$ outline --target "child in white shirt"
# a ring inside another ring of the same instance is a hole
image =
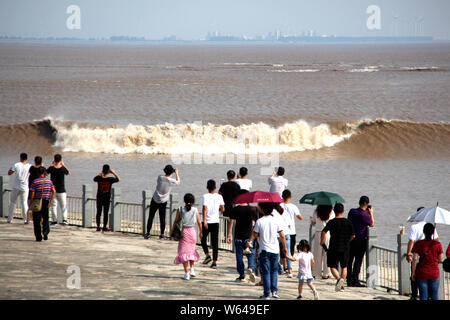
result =
[[[314,265],[314,258],[312,253],[310,252],[311,248],[307,240],[301,240],[297,246],[298,253],[293,256],[295,257],[285,257],[292,261],[298,261],[299,265],[298,272],[298,279],[299,283],[298,290],[299,294],[297,299],[302,299],[303,284],[306,280],[308,286],[310,287],[313,292],[314,296],[314,300],[318,300],[319,296],[317,291],[312,283],[313,279],[312,272]]]

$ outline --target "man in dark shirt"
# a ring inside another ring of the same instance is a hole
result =
[[[324,246],[326,234],[329,230],[330,236],[329,248],[324,248],[327,252],[327,266],[330,267],[331,272],[337,280],[335,288],[336,291],[342,291],[344,287],[344,283],[347,275],[347,267],[349,255],[350,243],[354,238],[355,234],[352,223],[347,219],[343,217],[344,207],[340,202],[334,206],[335,218],[328,222],[322,231],[320,244]],[[338,264],[340,264],[341,269],[341,273],[339,276],[338,268]]]
[[[355,239],[350,244],[350,252],[348,264],[348,271],[347,286],[364,287],[359,281],[359,275],[363,258],[367,248],[367,226],[373,227],[374,223],[373,210],[371,205],[367,196],[361,196],[359,203],[359,208],[351,209],[348,214],[348,219],[352,222],[355,232]]]
[[[56,195],[54,200],[50,208],[52,216],[52,224],[57,224],[57,215],[58,209],[62,213],[63,219],[63,224],[68,225],[67,216],[67,196],[65,186],[65,176],[70,174],[69,170],[64,163],[60,154],[55,154],[53,162],[49,168],[47,168],[47,172],[50,176],[51,180],[55,187],[56,191]]]
[[[248,266],[247,272],[251,282],[255,282],[255,250],[254,245],[250,247],[248,253],[244,253],[247,241],[249,240],[252,233],[254,223],[260,217],[256,207],[249,206],[248,204],[240,204],[232,209],[229,217],[230,221],[227,232],[227,242],[231,244],[231,233],[234,222],[236,221],[234,233],[234,239],[236,258],[236,265],[239,276],[235,281],[240,282],[245,279],[245,267],[243,259],[244,254],[247,256]],[[248,190],[243,189],[238,192],[241,194],[248,192]]]
[[[111,195],[111,190],[112,184],[120,181],[120,178],[114,170],[112,170],[108,164],[104,164],[103,168],[101,173],[94,177],[94,181],[98,183],[97,200],[97,213],[96,217],[97,231],[101,231],[100,224],[102,210],[103,208],[104,220],[103,227],[103,231],[110,231],[107,227]],[[110,173],[114,175],[114,177],[110,177],[108,176]]]
[[[234,199],[238,194],[240,190],[240,186],[234,181],[236,173],[232,170],[228,170],[227,175],[228,181],[223,183],[220,187],[218,193],[221,194],[224,200],[225,206],[225,210],[222,216],[229,217],[232,209],[233,209],[233,205],[232,202]]]

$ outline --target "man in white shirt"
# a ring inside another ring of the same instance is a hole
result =
[[[203,195],[202,199],[203,217],[203,226],[201,244],[206,257],[202,264],[207,264],[212,261],[211,268],[215,269],[217,268],[218,252],[219,230],[219,225],[220,219],[219,212],[225,212],[225,204],[222,195],[215,193],[216,188],[216,184],[214,180],[208,180],[207,185],[208,193]],[[213,252],[213,257],[212,260],[208,249],[207,238],[210,232],[211,234],[211,244]]]
[[[302,221],[302,216],[299,211],[298,207],[290,202],[292,197],[290,190],[286,189],[282,193],[282,197],[284,202],[280,204],[284,211],[282,217],[287,227],[285,232],[286,239],[286,243],[288,247],[288,256],[293,256],[295,251],[296,239],[295,218]],[[287,268],[288,275],[287,276],[291,278],[292,276],[292,261],[288,259],[283,261],[283,266]]]
[[[250,190],[252,187],[252,180],[251,180],[247,178],[248,174],[248,169],[245,167],[241,167],[239,171],[238,177],[239,178],[234,181],[239,184],[240,188],[240,189],[244,189],[250,191]]]
[[[406,259],[410,264],[412,259],[412,254],[411,252],[415,242],[425,239],[424,232],[423,234],[423,229],[426,223],[425,221],[421,221],[413,224],[410,229],[408,245],[407,250]],[[411,300],[417,300],[418,294],[418,288],[416,282],[411,279]],[[433,240],[439,241],[439,236],[435,227],[435,231],[432,237]],[[424,208],[425,207],[418,207],[417,212]]]
[[[11,175],[15,173],[15,177],[12,188],[10,199],[9,213],[7,221],[10,224],[13,218],[17,200],[20,196],[20,201],[22,208],[22,215],[24,220],[24,224],[29,224],[27,215],[28,207],[28,198],[29,186],[28,181],[31,164],[27,163],[27,153],[20,153],[20,162],[18,162],[8,171],[8,175]]]
[[[282,192],[286,189],[288,185],[288,181],[284,176],[285,170],[283,167],[279,167],[277,171],[273,173],[271,177],[269,177],[268,182],[270,186],[269,192],[273,193],[277,193],[281,196],[282,196]]]
[[[263,282],[264,294],[259,298],[266,299],[270,299],[270,294],[272,291],[272,298],[279,298],[277,285],[278,277],[278,260],[280,248],[277,238],[278,233],[282,241],[284,254],[287,254],[286,241],[282,228],[280,225],[278,220],[272,216],[272,212],[274,211],[276,204],[272,203],[259,203],[258,205],[264,214],[264,216],[256,221],[252,234],[246,245],[247,249],[254,238],[259,238],[259,256]]]

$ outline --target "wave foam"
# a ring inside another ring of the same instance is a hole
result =
[[[301,151],[330,147],[350,137],[354,132],[353,128],[348,132],[340,132],[333,134],[328,124],[311,125],[302,119],[292,123],[287,123],[279,127],[274,127],[262,122],[242,125],[238,126],[194,123],[183,124],[135,125],[131,124],[125,127],[84,127],[77,124],[68,125],[63,122],[52,122],[52,126],[57,130],[55,146],[66,152],[92,152],[125,154],[129,153],[152,154],[184,154],[188,153],[215,154],[231,153],[236,154],[248,154]]]

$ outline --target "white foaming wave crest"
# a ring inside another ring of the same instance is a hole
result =
[[[150,154],[185,154],[189,153],[210,154],[222,154],[226,153],[241,154],[250,154],[299,151],[319,149],[332,146],[348,138],[355,132],[353,127],[350,133],[333,134],[327,124],[311,125],[302,119],[279,127],[274,127],[262,122],[242,125],[238,126],[194,123],[182,124],[136,125],[130,124],[125,127],[82,127],[76,124],[70,125],[56,122],[51,125],[57,130],[55,146],[60,148],[65,152],[89,152],[125,154],[129,153]]]
[[[306,72],[304,73],[313,72],[317,72],[321,70],[317,69],[279,69],[277,70],[266,70],[269,72],[292,73],[301,73]]]
[[[379,71],[378,66],[367,66],[363,68],[355,68],[348,71],[350,72],[374,72]]]

